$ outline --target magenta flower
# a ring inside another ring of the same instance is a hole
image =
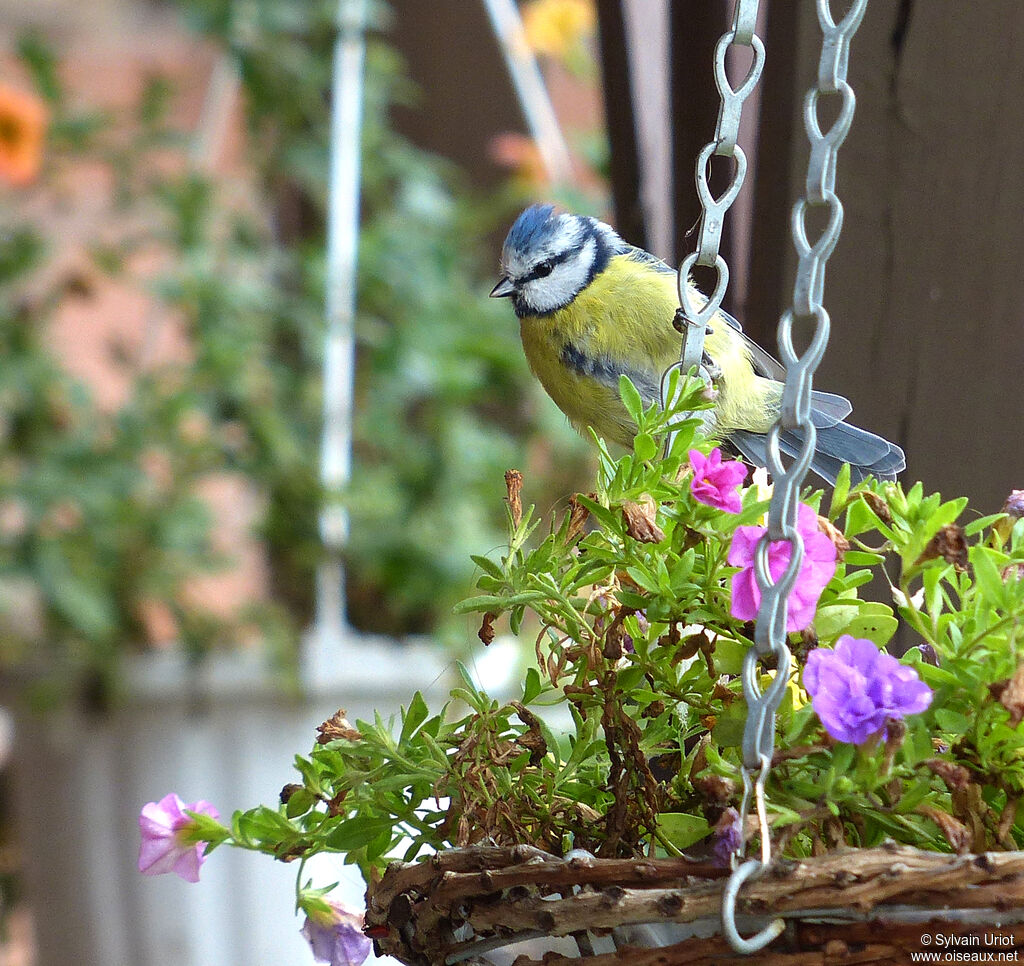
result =
[[[360,966],[369,955],[372,943],[363,933],[363,915],[348,910],[339,904],[326,899],[330,911],[317,908],[307,909],[307,918],[301,932],[309,943],[316,961],[334,966]]]
[[[833,542],[819,529],[815,510],[801,503],[798,509],[797,529],[803,539],[804,553],[800,569],[789,600],[786,629],[789,633],[810,627],[822,591],[834,575],[836,567],[836,549]],[[738,620],[755,620],[761,601],[761,593],[756,580],[754,565],[757,544],[767,527],[753,525],[737,527],[728,554],[729,564],[743,568],[732,577],[731,615]],[[770,543],[768,554],[769,574],[774,582],[780,578],[790,561],[791,549],[788,541],[782,540]]]
[[[723,462],[720,449],[716,447],[706,456],[696,449],[689,450],[689,459],[693,474],[691,482],[691,492],[696,500],[706,505],[737,514],[741,508],[741,500],[738,488],[747,476],[747,467],[739,461]]]
[[[219,813],[210,803],[201,800],[187,805],[176,794],[170,793],[158,802],[150,802],[143,806],[139,819],[141,838],[138,865],[139,871],[150,876],[172,872],[189,882],[198,882],[200,868],[205,859],[206,844],[188,841],[188,833],[195,827],[195,820],[186,814],[186,810],[207,815],[219,820]]]
[[[804,686],[812,698],[812,706],[828,733],[837,740],[859,745],[875,735],[884,734],[888,719],[902,719],[905,715],[923,712],[932,701],[932,691],[919,677],[916,669],[902,664],[894,657],[880,650],[872,641],[843,634],[834,649],[816,648],[809,653],[803,675]]]

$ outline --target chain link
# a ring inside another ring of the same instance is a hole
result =
[[[719,39],[714,51],[714,77],[721,100],[714,138],[701,150],[696,163],[696,186],[703,213],[696,250],[685,258],[680,266],[678,283],[681,310],[677,314],[676,325],[683,337],[680,361],[669,368],[663,376],[661,386],[662,405],[667,409],[675,401],[669,398],[670,374],[677,369],[685,373],[695,366],[706,381],[710,381],[708,372],[702,365],[704,339],[708,323],[720,309],[729,280],[728,265],[719,252],[725,215],[741,189],[747,169],[746,157],[737,143],[743,104],[757,83],[763,69],[765,48],[754,32],[760,0],[737,0],[731,28]],[[715,268],[718,277],[713,291],[702,305],[696,305],[686,283],[695,264]],[[736,89],[731,86],[726,73],[727,50],[730,46],[751,48],[754,57],[746,76]],[[735,164],[730,183],[717,199],[712,193],[709,181],[708,167],[713,156],[734,158]],[[669,447],[675,434],[670,434]]]
[[[846,80],[850,42],[863,17],[868,0],[855,0],[837,25],[828,0],[816,0],[823,41],[816,86],[809,91],[804,102],[804,122],[811,149],[804,195],[794,206],[791,219],[792,237],[799,258],[792,307],[781,316],[778,331],[779,352],[787,371],[778,420],[769,433],[767,465],[774,484],[766,531],[757,548],[755,571],[762,597],[755,628],[754,645],[745,656],[741,678],[748,711],[742,746],[744,791],[740,812],[741,835],[745,839],[752,784],[760,830],[761,857],[736,866],[724,892],[722,912],[723,931],[734,951],[745,954],[757,952],[779,935],[785,924],[778,918],[749,940],[738,935],[735,923],[735,904],[740,885],[763,872],[772,857],[763,794],[774,750],[775,714],[788,684],[791,660],[786,633],[788,602],[803,560],[803,541],[796,527],[800,488],[814,454],[817,437],[811,417],[812,378],[828,343],[830,319],[822,304],[825,265],[836,244],[842,224],[844,210],[835,191],[836,155],[850,128],[855,106],[854,92]],[[783,574],[774,583],[767,568],[770,543],[785,540],[791,547],[790,560]],[[822,94],[838,94],[843,98],[840,113],[827,132],[822,132],[817,115],[818,102]],[[788,469],[782,463],[778,438],[784,430],[799,430],[804,443]],[[808,208],[825,206],[828,212],[828,224],[813,245],[808,238],[806,220]],[[813,320],[814,334],[802,356],[794,350],[792,329],[795,319]],[[758,670],[759,660],[774,655],[776,667],[772,683],[762,693]],[[738,849],[737,858],[745,854],[745,844]]]

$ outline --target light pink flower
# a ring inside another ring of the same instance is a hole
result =
[[[706,456],[697,449],[689,450],[689,459],[693,472],[691,483],[691,492],[696,500],[706,505],[737,514],[741,508],[741,498],[737,488],[746,479],[747,467],[739,461],[731,461],[723,462],[720,449],[716,447]]]
[[[151,876],[173,872],[188,882],[198,882],[200,867],[205,860],[206,843],[188,842],[188,834],[195,824],[195,820],[186,814],[186,810],[207,815],[219,820],[219,811],[209,803],[202,800],[187,804],[172,792],[158,802],[150,802],[143,806],[139,819],[141,838],[138,866],[140,872]]]
[[[353,912],[336,902],[326,900],[330,910],[307,909],[307,920],[300,933],[309,941],[315,961],[333,966],[360,966],[371,952],[371,941],[363,932],[364,918],[362,914]]]
[[[836,549],[833,543],[819,528],[815,511],[804,503],[798,508],[797,529],[803,539],[804,553],[801,566],[789,600],[786,629],[790,632],[808,628],[813,620],[820,595],[834,574],[836,567]],[[756,581],[754,565],[757,544],[767,528],[763,526],[740,526],[735,532],[728,555],[728,563],[742,568],[732,579],[731,615],[744,621],[756,619],[762,595]],[[770,543],[768,554],[769,574],[774,582],[780,578],[790,561],[791,548],[787,540]]]

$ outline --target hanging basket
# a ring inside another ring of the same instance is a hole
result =
[[[913,954],[936,953],[935,962],[1014,961],[1024,945],[1024,851],[951,856],[888,843],[873,849],[845,849],[809,859],[777,861],[761,878],[746,883],[737,901],[738,927],[744,935],[759,929],[768,917],[782,916],[787,929],[773,944],[751,958],[733,952],[719,933],[722,893],[729,872],[708,862],[679,859],[562,859],[529,846],[509,848],[477,847],[447,851],[419,864],[394,863],[368,890],[366,924],[380,954],[392,955],[410,966],[452,966],[460,962],[486,962],[500,948],[500,961],[550,966],[570,960],[591,966],[756,963],[760,966],[808,966],[827,963],[900,964],[915,962]],[[553,937],[571,937],[575,944],[553,948]],[[992,958],[953,958],[968,951]]]

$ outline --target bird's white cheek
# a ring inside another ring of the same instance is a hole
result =
[[[544,278],[536,279],[523,286],[523,292],[527,302],[535,311],[542,312],[552,311],[568,304],[588,284],[590,268],[594,259],[594,243],[591,238],[578,255],[556,265],[550,275]]]

